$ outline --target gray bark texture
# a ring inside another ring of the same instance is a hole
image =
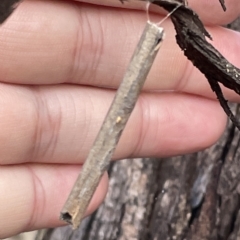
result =
[[[112,164],[109,170],[110,181],[108,194],[103,204],[93,215],[84,220],[79,229],[74,232],[68,227],[47,230],[41,239],[48,240],[151,240],[211,240],[240,240],[240,152],[239,148],[240,142],[240,133],[230,122],[224,134],[215,145],[203,151],[197,153],[165,159],[144,159],[124,160]],[[240,29],[240,19],[229,26],[235,29]],[[232,110],[240,117],[238,107],[234,105]]]

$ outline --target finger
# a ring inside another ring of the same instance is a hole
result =
[[[224,12],[220,4],[219,0],[210,0],[212,1],[206,0],[200,0],[202,1],[194,0],[189,0],[189,4],[199,15],[202,20],[207,24],[213,24],[211,25],[217,24],[222,25],[227,24],[231,22],[237,18],[240,14],[240,8],[239,1],[235,0],[225,0],[225,4],[227,10]]]
[[[96,89],[88,87],[70,86],[64,85],[33,88],[27,88],[2,84],[0,90],[0,104],[1,108],[0,117],[0,164],[17,164],[27,162],[41,162],[64,163],[78,163],[84,162],[92,145],[115,94],[115,91]],[[225,127],[226,117],[218,102],[191,95],[168,93],[146,93],[141,95],[128,123],[115,153],[114,159],[121,159],[129,157],[141,157],[145,156],[160,157],[177,155],[200,150],[214,143],[221,135]]]
[[[238,0],[225,0],[225,4],[227,9],[228,10],[224,12],[220,3],[219,0],[211,0],[213,1],[205,0],[200,1],[198,0],[188,0],[189,6],[191,8],[198,13],[202,21],[203,21],[207,24],[217,24],[221,25],[229,23],[236,19],[240,13],[240,6]],[[115,7],[122,8],[132,9],[146,11],[146,1],[133,0],[125,1],[123,5],[119,0],[112,1],[112,0],[97,1],[99,0],[76,0],[78,1],[98,5]],[[163,13],[162,9],[154,7],[151,7],[150,10],[157,13]]]
[[[1,81],[25,84],[50,84],[67,82],[98,86],[105,86],[117,88],[122,78],[146,21],[145,14],[137,12],[129,12],[105,8],[97,8],[87,5],[82,5],[78,8],[63,2],[34,2],[23,3],[22,8],[15,16],[15,20],[7,22],[4,28],[0,28],[0,54],[5,57],[0,59],[0,71]],[[166,31],[166,38],[151,72],[145,85],[145,90],[173,90],[215,98],[205,78],[185,57],[176,44],[175,31],[169,20],[163,24]],[[240,51],[239,41],[240,37],[239,33],[216,27],[209,28],[214,40],[213,44],[233,63],[240,66],[240,60],[235,53]],[[227,99],[232,100],[239,100],[234,93],[227,92]],[[13,31],[13,29],[23,29],[20,31]],[[45,13],[43,18],[41,12]]]
[[[0,205],[1,215],[0,226],[1,230],[0,234],[0,238],[4,238],[23,232],[43,228],[56,227],[64,224],[65,223],[59,220],[60,212],[75,181],[79,172],[79,166],[61,165],[35,165],[25,164],[27,165],[15,166],[2,166],[0,170],[0,192],[5,194],[0,199]],[[89,206],[86,214],[92,213],[100,204],[106,195],[108,183],[107,175],[105,174],[100,182],[98,187]]]

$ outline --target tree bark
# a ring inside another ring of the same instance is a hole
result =
[[[159,239],[193,240],[240,240],[240,152],[239,148],[240,142],[240,134],[230,121],[227,128],[221,139],[213,146],[203,151],[197,153],[165,159],[143,159],[125,160],[113,163],[109,170],[110,181],[108,194],[103,204],[93,215],[84,220],[79,229],[74,232],[68,227],[49,229],[41,239],[48,240],[58,240],[62,239],[75,240],[151,240]],[[240,29],[240,18],[229,26],[235,29]],[[233,110],[240,118],[240,112],[234,104]]]

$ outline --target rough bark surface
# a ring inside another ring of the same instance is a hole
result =
[[[107,198],[100,208],[90,217],[86,219],[78,230],[73,233],[70,227],[66,227],[48,230],[42,239],[47,240],[134,240],[155,240],[159,239],[190,240],[240,240],[240,147],[240,133],[230,122],[224,134],[214,146],[201,152],[184,156],[165,159],[144,159],[124,160],[113,164],[109,170],[110,184]],[[240,29],[240,19],[230,26],[235,29]],[[240,117],[240,113],[234,105],[232,110]]]

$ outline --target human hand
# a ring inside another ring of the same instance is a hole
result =
[[[128,4],[120,5],[116,0],[100,2],[115,8],[93,4],[99,2],[92,0],[92,4],[73,1],[24,1],[4,25],[0,27],[0,75],[1,79],[0,88],[0,157],[0,190],[1,194],[0,203],[1,218],[0,223],[0,238],[39,228],[59,226],[62,222],[58,220],[61,209],[70,191],[100,127],[123,75],[146,21],[146,12],[127,9]],[[114,159],[148,156],[163,157],[192,152],[205,148],[214,143],[221,135],[226,125],[226,116],[216,99],[203,75],[187,61],[175,41],[175,32],[169,19],[162,24],[166,31],[166,38],[155,62],[142,93],[114,155]],[[214,40],[213,44],[235,65],[240,65],[237,52],[240,51],[240,34],[218,26],[232,21],[240,12],[240,6],[237,0],[226,1],[228,10],[225,14],[221,8],[218,0],[207,1],[189,0],[189,4],[197,11],[204,22],[212,25],[208,29]],[[107,191],[107,177],[105,174],[86,213],[92,213],[102,201]],[[239,97],[231,91],[224,90],[226,98],[232,101],[240,101]],[[151,14],[151,20],[159,21],[163,16]],[[143,5],[131,4],[130,8],[142,8]]]

